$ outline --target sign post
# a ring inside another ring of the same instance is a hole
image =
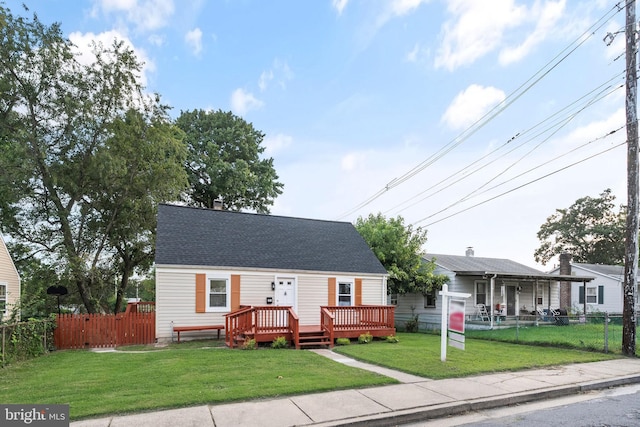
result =
[[[453,345],[464,350],[464,310],[465,304],[463,300],[470,297],[470,293],[448,292],[448,285],[444,284],[442,289],[439,293],[442,297],[441,334],[441,361],[446,362],[447,336],[448,329],[450,324],[454,335],[452,338],[458,344]]]

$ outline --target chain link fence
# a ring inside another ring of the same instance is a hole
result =
[[[573,315],[569,314],[557,315],[549,312],[545,315],[527,316],[494,316],[493,329],[489,321],[481,321],[470,315],[467,320],[465,334],[467,338],[473,338],[523,344],[560,347],[620,354],[622,350],[623,319],[621,314],[595,313],[586,315]],[[399,331],[408,331],[415,326],[412,332],[440,332],[440,316],[420,314],[415,316],[396,316],[396,326]]]

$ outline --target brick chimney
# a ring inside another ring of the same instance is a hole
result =
[[[473,257],[474,255],[474,251],[473,247],[470,246],[466,248],[465,256],[466,255],[468,257]]]
[[[567,309],[571,307],[571,282],[560,282],[560,307],[558,308],[563,308]],[[568,253],[563,253],[559,255],[559,275],[566,275],[570,276],[572,274],[571,267],[571,261],[572,255]]]

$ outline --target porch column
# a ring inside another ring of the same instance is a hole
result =
[[[494,323],[494,295],[495,279],[496,275],[493,275],[490,279],[490,305],[489,309],[490,319],[490,328],[493,329]]]
[[[533,309],[535,316],[535,325],[538,326],[539,324],[538,322],[539,318],[537,310],[537,292],[539,281],[538,277],[535,280],[533,295],[534,293],[534,311]]]

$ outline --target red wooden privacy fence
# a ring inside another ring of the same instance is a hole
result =
[[[128,305],[126,312],[115,315],[111,314],[83,314],[79,315],[65,314],[57,315],[57,326],[54,332],[54,342],[57,349],[96,348],[138,344],[149,344],[155,342],[155,308],[152,303],[134,303]]]

